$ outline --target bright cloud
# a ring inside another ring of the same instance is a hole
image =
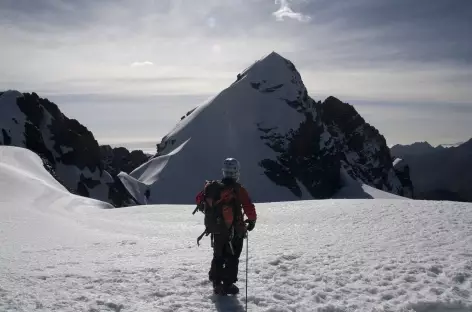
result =
[[[272,13],[276,18],[279,22],[284,20],[284,18],[289,18],[297,20],[301,22],[307,22],[311,20],[311,16],[305,15],[301,13],[297,13],[292,10],[289,4],[289,0],[275,0],[276,4],[280,4],[280,8],[276,12]]]
[[[131,63],[130,67],[138,67],[149,66],[153,66],[154,64],[153,62],[149,61],[145,61],[141,62],[135,62]]]

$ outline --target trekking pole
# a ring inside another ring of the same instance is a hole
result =
[[[247,241],[246,246],[246,299],[245,297],[246,312],[249,310],[247,310],[248,296],[248,262],[248,249],[249,251],[248,244],[249,240],[248,239],[248,231],[246,231],[246,237]]]

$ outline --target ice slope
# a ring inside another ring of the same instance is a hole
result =
[[[401,199],[405,200],[407,198],[383,191],[370,186],[366,184],[361,181],[355,180],[343,169],[341,169],[341,183],[342,187],[340,189],[333,197],[335,199]]]
[[[244,291],[237,297],[218,298],[213,295],[206,279],[211,253],[208,238],[196,247],[196,237],[202,230],[202,215],[192,215],[193,206],[160,205],[107,209],[108,204],[69,194],[43,171],[40,160],[28,150],[0,146],[0,311],[244,311],[245,250],[241,258],[239,287]],[[248,311],[330,311],[334,312],[369,311],[463,312],[472,311],[472,204],[462,203],[375,199],[371,200],[328,200],[288,202],[256,205],[259,217],[255,230],[249,235]]]

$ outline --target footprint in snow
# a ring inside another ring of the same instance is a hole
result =
[[[124,240],[119,243],[121,246],[128,245],[136,245],[137,243],[136,241]]]

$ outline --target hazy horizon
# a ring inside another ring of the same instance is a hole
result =
[[[157,98],[146,98],[140,103],[139,110],[132,113],[127,109],[133,106],[129,99],[113,99],[103,100],[98,108],[95,103],[89,103],[83,98],[73,100],[74,104],[64,105],[62,97],[50,97],[68,117],[77,119],[90,129],[99,143],[104,145],[119,146],[135,149],[155,150],[155,146],[180,120],[185,113],[216,95],[210,94],[206,96],[165,96]],[[379,102],[368,100],[357,100],[347,101],[340,97],[340,99],[352,105],[365,120],[379,130],[381,134],[385,136],[389,147],[399,143],[403,145],[426,141],[434,146],[445,144],[455,144],[469,140],[472,136],[470,120],[472,120],[472,107],[466,104],[456,103],[454,109],[450,110],[450,104],[432,103],[429,109],[425,111],[424,106],[429,103],[411,103]],[[437,125],[445,122],[447,113],[456,123],[454,128],[440,127],[433,132],[423,125],[431,123]],[[128,114],[107,115],[107,112],[112,106],[114,110],[125,110]],[[88,118],[89,111],[97,108],[100,118]],[[316,97],[309,93],[317,101],[323,101],[327,96]],[[180,109],[173,109],[176,102],[180,105]],[[95,108],[83,109],[84,105],[92,106]],[[158,105],[153,101],[166,103]],[[400,126],[406,123],[410,126]],[[108,135],[113,131],[114,136]],[[385,111],[390,111],[386,115]]]
[[[68,0],[5,0],[0,2],[0,39],[2,43],[0,54],[0,90],[14,89],[24,92],[34,92],[56,103],[67,116],[77,119],[92,131],[100,143],[158,141],[178,122],[183,114],[228,87],[245,68],[271,51],[276,51],[293,62],[299,71],[311,97],[318,101],[332,95],[355,106],[359,113],[385,136],[389,145],[428,141],[433,145],[453,143],[469,139],[472,135],[472,44],[470,38],[472,27],[472,1],[466,0],[383,0],[334,1],[326,0],[163,0],[143,0],[138,3],[130,0],[102,0],[98,1]]]

